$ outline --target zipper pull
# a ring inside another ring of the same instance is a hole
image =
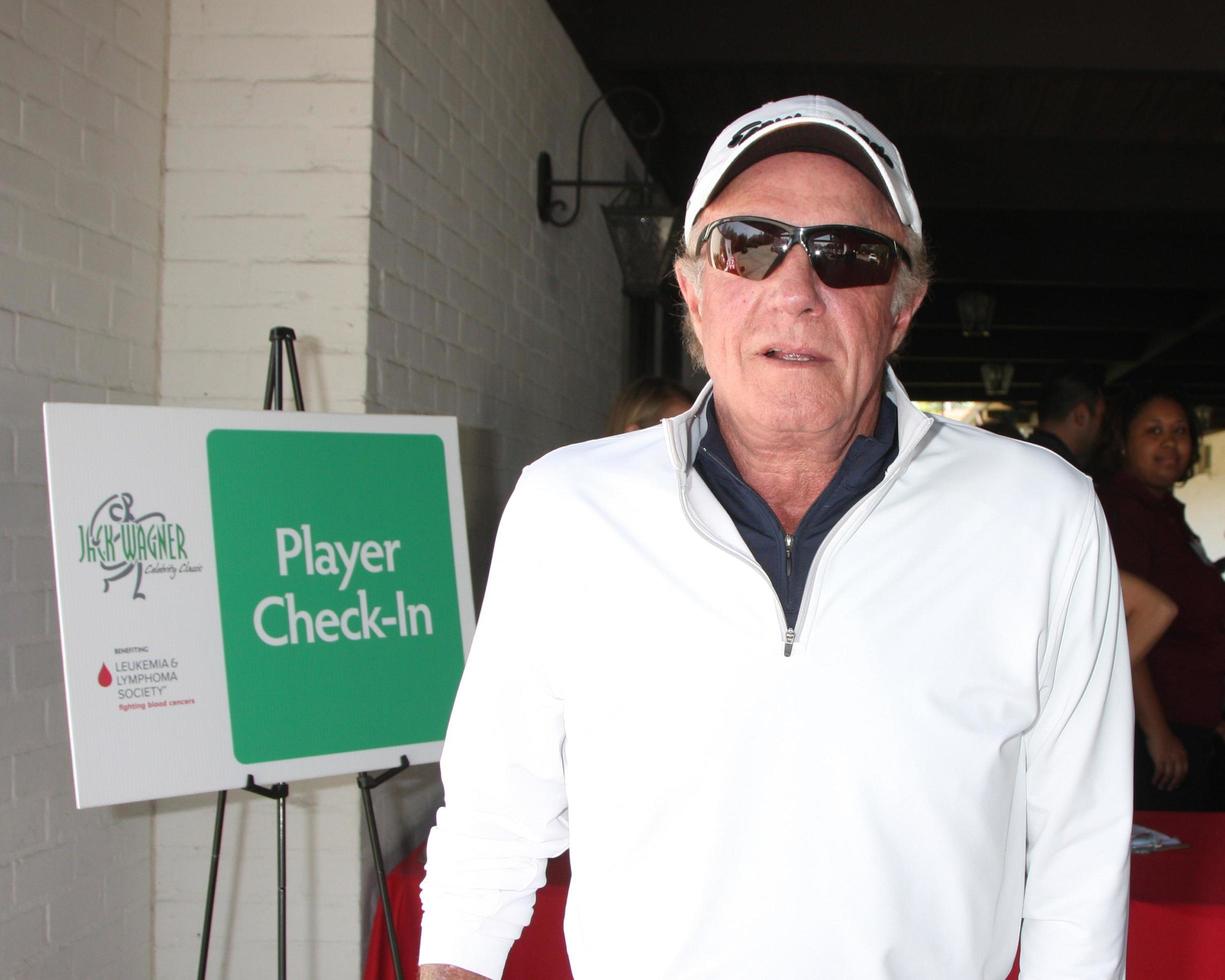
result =
[[[794,539],[791,534],[784,534],[785,552],[785,570],[788,580],[792,574],[792,551]]]
[[[783,653],[785,657],[790,657],[796,636],[796,632],[794,628],[787,628],[785,632],[785,641]]]

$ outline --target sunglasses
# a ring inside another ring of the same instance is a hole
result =
[[[702,231],[697,244],[697,252],[708,242],[711,265],[716,269],[755,281],[765,279],[780,265],[789,249],[797,243],[803,246],[814,270],[825,285],[836,289],[887,284],[891,280],[897,258],[912,268],[911,258],[903,246],[887,236],[867,228],[845,225],[796,226],[772,219],[753,216],[733,216],[714,221]]]

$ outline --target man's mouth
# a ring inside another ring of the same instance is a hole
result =
[[[778,360],[795,363],[814,362],[822,359],[815,355],[804,351],[789,350],[777,348],[769,348],[765,353],[766,357]]]

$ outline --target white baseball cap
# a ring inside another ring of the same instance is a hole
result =
[[[825,153],[839,157],[858,169],[891,201],[903,225],[922,234],[921,216],[900,155],[893,143],[861,114],[830,98],[808,94],[768,103],[736,119],[721,132],[710,148],[692,190],[686,210],[684,230],[685,241],[689,242],[697,216],[740,172],[771,155],[798,150]]]

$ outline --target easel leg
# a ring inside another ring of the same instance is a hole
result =
[[[404,980],[392,911],[390,907],[386,875],[371,794],[370,790],[409,767],[408,757],[401,755],[401,765],[375,776],[365,772],[357,774],[357,782],[361,793],[367,828],[377,880],[394,973],[396,980]]]
[[[289,364],[291,385],[296,409],[302,412],[304,405],[294,347],[296,334],[290,327],[278,326],[269,331],[270,353],[263,408],[267,410],[283,410],[283,363],[286,356]],[[278,979],[286,979],[286,928],[287,906],[286,871],[286,799],[288,795],[288,784],[278,783],[267,789],[255,785],[253,777],[249,776],[245,789],[277,800],[278,866]]]
[[[243,789],[277,801],[278,909],[278,980],[286,980],[286,835],[285,802],[289,792],[288,783],[276,783],[269,787],[264,787],[256,784],[253,776],[248,775],[247,782]]]
[[[286,928],[287,906],[286,871],[286,794],[277,799],[278,842],[278,980],[286,980]],[[287,791],[288,787],[284,784],[277,784]]]
[[[218,792],[210,868],[201,940],[201,947],[198,963],[197,980],[204,980],[206,972],[218,871],[221,842],[227,794],[225,790]]]
[[[291,385],[295,408],[299,411],[304,411],[304,404],[294,345],[296,334],[290,327],[279,326],[272,329],[269,336],[271,347],[264,402],[264,410],[283,410],[283,363],[287,359],[289,368]]]
[[[283,361],[287,356],[295,407],[300,411],[304,410],[298,366],[294,350],[295,333],[290,327],[278,326],[270,331],[269,339],[271,344],[264,402],[264,410],[283,410]],[[287,909],[286,865],[286,799],[290,788],[284,783],[278,783],[268,788],[256,785],[253,776],[248,775],[245,790],[277,800],[278,914],[278,979],[286,979],[286,931]],[[227,793],[221,790],[218,794],[210,871],[198,965],[197,980],[205,980],[225,808]]]

